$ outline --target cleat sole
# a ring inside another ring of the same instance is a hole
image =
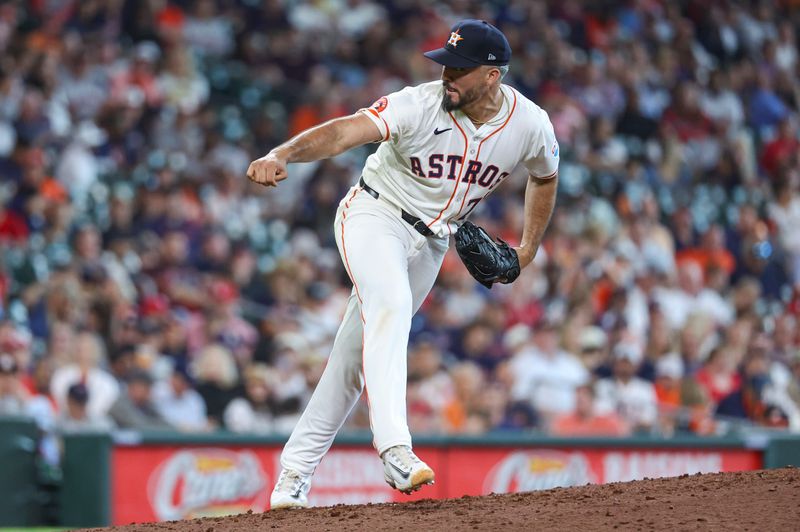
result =
[[[282,505],[271,506],[269,510],[295,510],[306,509],[308,505],[296,504],[284,504]]]
[[[419,490],[426,485],[433,485],[435,482],[435,477],[434,472],[430,469],[423,469],[414,474],[411,480],[411,484],[406,490],[400,490],[403,494],[409,495]]]
[[[270,500],[270,510],[291,510],[304,509],[308,508],[308,502],[305,503],[297,501],[287,500],[289,501],[277,502],[273,504]]]

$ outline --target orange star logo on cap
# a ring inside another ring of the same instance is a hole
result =
[[[463,40],[463,37],[460,36],[459,33],[460,30],[456,30],[455,32],[451,32],[449,40],[448,39],[447,44],[454,46],[452,47],[457,47],[458,41]]]

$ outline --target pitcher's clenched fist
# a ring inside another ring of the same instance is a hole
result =
[[[286,160],[273,151],[262,157],[252,162],[249,166],[247,172],[247,177],[254,182],[266,186],[277,186],[277,183],[287,178]]]

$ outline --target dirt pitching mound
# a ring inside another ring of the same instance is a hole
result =
[[[287,510],[234,516],[116,527],[110,530],[219,532],[226,531],[282,530],[326,531],[355,530],[410,530],[615,530],[796,530],[800,519],[800,468],[701,475],[556,489],[530,493],[495,495],[447,500],[425,500],[416,502],[351,506],[342,505],[304,510]]]

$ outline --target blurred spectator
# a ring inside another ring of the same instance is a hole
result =
[[[100,367],[101,362],[104,358],[103,347],[99,338],[91,333],[81,333],[76,337],[70,363],[55,370],[50,387],[53,398],[59,406],[59,410],[66,408],[67,392],[70,386],[76,383],[83,383],[89,392],[89,401],[87,408],[90,416],[95,417],[105,416],[120,394],[119,385],[113,376]]]
[[[273,391],[277,383],[277,374],[266,366],[262,364],[253,364],[246,369],[243,376],[244,378],[245,396],[234,399],[228,404],[223,415],[225,427],[234,432],[257,433],[263,434],[273,432],[274,428],[273,422],[275,406]]]
[[[208,421],[206,417],[206,406],[200,394],[193,388],[194,384],[193,380],[184,364],[176,363],[168,380],[158,382],[153,386],[152,395],[155,407],[161,417],[172,426],[184,431],[201,431],[208,428]]]
[[[108,431],[114,427],[114,423],[106,416],[91,416],[87,407],[89,399],[89,392],[86,386],[80,383],[76,383],[69,387],[67,394],[67,403],[58,420],[58,428],[60,432],[65,433]]]
[[[625,436],[631,431],[620,416],[613,411],[606,414],[597,414],[594,403],[595,393],[592,385],[580,385],[576,390],[575,408],[573,412],[561,414],[555,417],[550,426],[550,431],[553,435],[560,436]]]
[[[237,288],[231,281],[216,281],[211,284],[210,293],[213,302],[209,307],[207,312],[206,325],[208,336],[227,348],[232,352],[238,365],[243,366],[252,360],[253,352],[257,339],[257,332],[255,327],[239,315],[239,296]]]
[[[304,400],[309,399],[313,390],[307,388],[307,376],[305,372],[306,364],[313,361],[318,355],[302,334],[293,332],[280,333],[276,338],[277,351],[274,367],[277,376],[272,385],[272,405],[275,430],[281,433],[289,433],[296,423],[302,413],[301,406]]]
[[[108,414],[119,428],[141,430],[164,429],[174,428],[159,413],[154,403],[152,393],[153,378],[148,372],[140,369],[135,369],[127,376],[125,389],[109,410]]]
[[[579,337],[580,359],[586,369],[593,375],[603,365],[607,363],[608,357],[608,350],[607,335],[601,328],[594,326],[589,326],[582,330]]]
[[[28,375],[23,375],[22,380],[23,384],[30,395],[40,397],[48,403],[54,412],[57,410],[58,406],[51,394],[50,385],[54,371],[53,366],[53,361],[47,357],[42,357],[34,363],[32,372]]]
[[[776,201],[769,206],[769,217],[776,227],[778,236],[778,241],[786,254],[786,268],[792,282],[796,284],[800,281],[800,238],[794,229],[800,221],[800,183],[795,179],[787,178],[776,185]],[[796,154],[799,146],[795,145],[791,149],[791,154]]]
[[[189,114],[195,112],[205,103],[209,96],[209,82],[197,71],[194,59],[189,49],[184,47],[176,47],[168,51],[165,61],[164,72],[159,76],[158,81],[166,103],[176,107],[180,112]]]
[[[239,378],[235,362],[230,352],[225,348],[215,343],[202,349],[195,360],[194,373],[198,383],[196,389],[204,401],[206,406],[208,419],[215,426],[222,426],[223,415],[229,402],[238,395],[236,387]]]
[[[521,431],[534,429],[541,426],[541,424],[537,413],[528,402],[520,401],[511,401],[506,405],[505,414],[503,420],[493,428],[494,430],[515,431]]]
[[[138,107],[144,104],[155,106],[161,103],[162,95],[155,74],[155,67],[161,55],[161,51],[158,45],[151,41],[143,41],[136,45],[131,59],[127,65],[122,66],[113,75],[111,79],[111,100],[132,107]]]
[[[703,287],[704,280],[702,266],[693,260],[687,260],[678,266],[678,273],[677,286],[671,289],[662,289],[658,291],[657,303],[665,312],[670,324],[673,329],[682,329],[690,315],[704,313],[712,317],[720,324],[724,325],[729,324],[733,316],[729,305],[717,292]]]
[[[445,416],[447,423],[447,430],[457,433],[468,433],[483,432],[488,429],[484,422],[477,413],[477,400],[485,384],[485,378],[479,366],[472,362],[462,362],[452,368],[451,373],[455,391],[455,399],[445,408]]]
[[[96,183],[100,173],[99,163],[92,150],[102,142],[104,133],[91,122],[87,121],[79,123],[74,129],[74,133],[68,145],[66,146],[55,170],[55,177],[58,183],[69,192],[69,196],[79,209],[85,208],[91,189]]]
[[[739,389],[742,380],[736,369],[737,365],[734,352],[728,346],[722,346],[713,350],[704,364],[695,375],[695,380],[704,390],[712,402],[716,404],[729,395]]]
[[[24,217],[15,211],[8,209],[4,201],[0,203],[0,244],[23,244],[27,239],[29,234],[29,230]]]
[[[12,416],[22,416],[27,414],[26,408],[28,396],[19,378],[19,370],[16,362],[12,356],[5,353],[0,353],[0,414]]]
[[[502,351],[493,325],[487,321],[475,320],[462,329],[459,334],[460,340],[453,346],[455,354],[459,360],[466,360],[474,362],[483,368],[492,371],[501,358]]]
[[[720,400],[716,409],[716,414],[728,418],[734,418],[747,419],[759,424],[771,424],[772,420],[768,417],[768,410],[775,410],[775,405],[768,405],[764,399],[764,392],[769,383],[769,377],[767,371],[767,360],[762,354],[756,354],[744,360],[742,372],[742,383],[740,387]]]
[[[786,116],[780,123],[777,131],[773,139],[764,145],[762,152],[760,161],[761,165],[769,177],[777,182],[787,169],[791,168],[796,165],[797,152],[800,145],[800,141],[797,134],[797,118],[794,116]],[[780,203],[781,190],[778,190],[776,196]],[[786,186],[790,183],[783,183]]]
[[[27,389],[35,393],[25,370],[33,365],[32,354],[32,338],[30,332],[14,323],[10,321],[0,321],[0,351],[12,356],[16,362],[18,367],[22,369],[21,378]]]
[[[273,191],[255,190],[243,176],[248,163],[300,128],[354,111],[401,86],[437,78],[441,73],[418,52],[437,46],[437,32],[459,16],[492,19],[513,39],[514,58],[505,81],[542,106],[552,119],[561,147],[559,204],[535,261],[513,286],[479,288],[451,251],[445,259],[437,285],[412,321],[411,343],[436,347],[410,363],[409,405],[428,429],[454,433],[533,428],[554,412],[574,412],[575,387],[599,377],[597,408],[608,402],[604,391],[648,388],[645,382],[622,380],[610,347],[632,342],[643,355],[634,368],[640,379],[651,379],[676,431],[725,430],[702,413],[739,387],[737,368],[757,350],[768,359],[763,413],[749,422],[792,425],[800,396],[795,360],[800,344],[794,321],[800,311],[799,177],[797,25],[791,3],[750,2],[641,4],[611,3],[599,9],[548,2],[513,5],[442,0],[420,14],[421,3],[333,2],[125,2],[58,10],[36,1],[10,3],[0,24],[0,318],[15,326],[0,326],[0,350],[13,356],[38,418],[46,424],[50,390],[62,415],[71,384],[87,387],[89,418],[110,407],[121,381],[135,368],[191,367],[211,424],[219,428],[229,401],[246,396],[238,374],[257,360],[277,372],[272,431],[291,423],[315,384],[351,289],[329,230],[334,210],[373,147],[359,148],[333,160],[294,166],[292,178]],[[525,177],[507,179],[473,214],[490,232],[514,243],[521,233]],[[545,327],[523,341],[516,326],[534,327],[549,308],[559,308],[558,333]],[[683,378],[669,367],[670,352],[680,352]],[[368,427],[358,407],[349,424]],[[632,425],[671,429],[630,419]],[[705,394],[686,394],[699,385]]]
[[[124,344],[119,346],[116,350],[111,353],[110,360],[110,372],[118,382],[124,381],[126,377],[136,366],[137,346],[129,344]]]
[[[214,56],[221,56],[230,52],[233,47],[233,29],[229,20],[218,15],[216,3],[212,0],[200,0],[194,3],[194,8],[183,24],[183,36],[187,43],[202,53]]]
[[[516,379],[511,394],[515,400],[528,400],[536,411],[546,416],[574,411],[575,405],[575,389],[588,381],[589,375],[585,368],[575,356],[562,350],[560,346],[558,322],[552,318],[545,318],[533,332],[533,344],[530,349],[518,353],[510,363]]]
[[[787,387],[787,393],[796,405],[800,405],[800,350],[793,355],[789,361],[789,368],[791,372],[792,378]]]
[[[722,70],[714,70],[710,75],[707,89],[700,98],[700,106],[703,114],[718,124],[721,130],[727,130],[729,135],[737,133],[744,124],[745,116],[744,109],[740,97],[730,89],[729,72]]]
[[[648,431],[654,428],[657,418],[657,398],[654,386],[649,382],[636,377],[636,372],[641,360],[641,355],[634,346],[621,343],[614,347],[613,374],[611,378],[599,380],[596,384],[597,412],[605,414],[614,412],[618,413],[634,432]]]
[[[674,416],[674,412],[678,410],[682,405],[682,395],[681,384],[684,374],[684,364],[679,354],[675,353],[669,353],[664,355],[656,362],[655,369],[655,379],[654,386],[660,412]]]
[[[750,119],[750,123],[754,128],[757,134],[762,135],[768,134],[770,129],[777,125],[788,116],[789,110],[787,106],[779,96],[774,92],[774,85],[771,76],[765,69],[760,69],[756,77],[757,85],[750,98],[748,105],[748,112]]]
[[[686,376],[685,366],[681,357],[678,353],[672,352],[662,356],[655,364],[655,380],[654,387],[658,403],[659,415],[659,430],[662,435],[669,436],[678,431],[689,431],[707,434],[711,429],[709,415],[709,407],[714,405],[709,403],[707,394],[697,381]]]
[[[450,375],[444,370],[442,354],[438,348],[432,343],[418,340],[409,353],[408,371],[409,381],[407,392],[408,401],[409,423],[412,431],[436,433],[442,431],[446,428],[445,415],[445,408],[455,400],[455,389]]]

